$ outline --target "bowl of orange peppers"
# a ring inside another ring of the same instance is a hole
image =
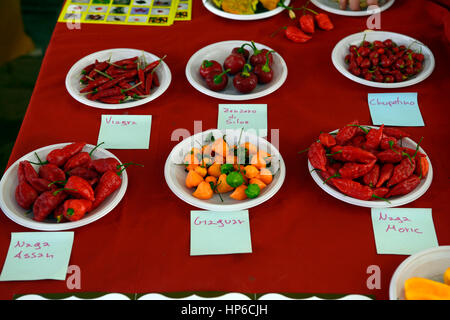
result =
[[[258,205],[268,200],[276,194],[284,182],[286,169],[283,159],[277,148],[265,139],[251,133],[240,130],[219,130],[215,129],[199,133],[185,139],[175,146],[166,160],[164,172],[166,181],[172,192],[182,200],[191,205],[205,210],[224,211],[244,210]]]

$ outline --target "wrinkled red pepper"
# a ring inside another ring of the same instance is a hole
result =
[[[82,178],[77,176],[70,176],[65,185],[66,192],[75,197],[77,197],[92,201],[94,201],[94,191],[92,187],[89,182]]]
[[[35,201],[33,205],[33,219],[36,221],[42,221],[46,219],[48,215],[54,211],[58,206],[60,204],[66,199],[68,195],[64,191],[58,190],[56,191],[47,191],[39,195],[39,196]]]
[[[313,142],[308,151],[308,158],[311,164],[314,168],[322,171],[326,171],[326,166],[327,162],[326,151],[322,144],[319,142]]]
[[[47,155],[47,161],[59,167],[62,167],[67,161],[70,158],[76,154],[82,151],[82,150],[86,144],[85,142],[76,142],[65,146],[65,147],[53,150]]]
[[[17,185],[15,192],[15,199],[19,205],[20,206],[24,209],[29,210],[39,195],[37,191],[29,185],[26,181],[23,181]]]
[[[86,213],[88,213],[92,208],[92,201],[91,201],[84,199],[69,199],[64,202],[63,211],[63,213],[64,217],[70,221],[77,221],[84,217]]]
[[[96,188],[95,189],[95,199],[93,203],[92,208],[93,209],[97,208],[105,199],[121,186],[122,180],[119,175],[122,172],[118,172],[109,170],[102,175]]]

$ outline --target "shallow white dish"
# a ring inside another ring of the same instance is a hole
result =
[[[274,50],[273,56],[273,64],[272,68],[274,72],[273,80],[269,83],[264,85],[258,84],[256,88],[251,93],[243,94],[237,91],[233,85],[233,77],[229,76],[227,86],[223,91],[217,92],[211,90],[207,87],[206,82],[199,74],[199,68],[204,60],[217,60],[221,65],[231,52],[233,48],[238,47],[245,43],[250,43],[251,41],[236,40],[213,43],[205,47],[196,52],[189,60],[186,67],[186,76],[190,84],[196,89],[205,94],[215,98],[227,100],[247,100],[259,98],[270,94],[280,88],[287,78],[287,66],[283,58]],[[254,43],[258,49],[273,50],[265,45]],[[253,53],[250,48],[250,55]]]
[[[390,282],[389,293],[389,300],[405,300],[404,284],[407,279],[414,277],[419,277],[437,281],[443,283],[443,275],[446,269],[450,267],[450,246],[441,246],[433,248],[427,249],[412,255],[407,258],[398,266],[393,275]]]
[[[270,11],[259,13],[247,15],[242,15],[229,13],[222,10],[218,8],[213,4],[211,0],[202,0],[204,5],[207,10],[216,15],[220,16],[224,18],[236,20],[256,20],[265,19],[273,16],[278,14],[284,10],[285,8],[279,7]],[[285,0],[284,3],[287,7],[290,3],[290,0]]]
[[[134,101],[127,102],[119,104],[110,104],[89,100],[84,95],[80,94],[80,90],[85,86],[80,83],[82,77],[81,72],[85,67],[95,62],[95,60],[104,61],[110,58],[112,62],[127,58],[131,58],[136,56],[140,57],[143,55],[148,63],[161,59],[153,54],[141,50],[124,48],[119,48],[117,49],[109,49],[93,53],[81,59],[72,66],[67,75],[65,81],[66,87],[70,95],[79,102],[92,107],[104,109],[121,109],[130,108],[142,105],[155,99],[164,93],[168,88],[172,78],[170,70],[166,63],[163,60],[154,73],[156,73],[160,81],[160,86],[152,90],[149,97]]]
[[[338,71],[346,77],[356,82],[367,86],[379,88],[398,88],[410,86],[418,83],[429,77],[435,68],[435,61],[434,56],[430,49],[426,46],[413,38],[397,33],[382,31],[369,31],[353,34],[341,40],[334,48],[332,52],[332,60],[333,64]],[[404,45],[411,48],[414,51],[421,51],[425,58],[422,71],[413,77],[406,81],[393,83],[380,83],[373,81],[369,81],[354,75],[348,71],[348,66],[345,61],[345,57],[349,54],[349,47],[352,45],[358,45],[364,40],[364,34],[366,36],[365,40],[372,42],[376,40],[383,41],[387,39],[391,39],[398,45]]]
[[[228,130],[224,131],[213,129],[207,131],[201,132],[183,140],[173,148],[166,161],[164,171],[166,182],[174,194],[187,203],[202,209],[216,211],[229,211],[242,210],[254,207],[266,201],[276,194],[281,187],[284,181],[286,173],[286,168],[282,157],[277,148],[266,140],[255,135],[245,132],[241,134],[241,130]],[[273,169],[275,173],[273,177],[273,181],[262,190],[259,196],[253,199],[248,199],[240,201],[232,199],[226,194],[222,195],[223,203],[217,193],[210,200],[201,200],[192,196],[194,189],[189,189],[185,186],[186,172],[183,164],[183,160],[186,154],[194,147],[199,148],[211,134],[216,138],[221,138],[225,133],[227,141],[232,146],[232,141],[236,142],[240,140],[241,144],[247,142],[253,143],[260,149],[265,151],[271,154],[273,158],[280,161],[272,161]]]
[[[332,186],[326,184],[320,175],[314,168],[308,160],[308,168],[313,179],[323,190],[332,196],[340,200],[357,206],[373,208],[385,208],[401,206],[414,201],[423,195],[429,188],[433,179],[433,168],[430,159],[424,150],[419,145],[419,152],[424,153],[427,157],[429,165],[429,170],[426,178],[421,180],[420,184],[413,191],[406,195],[389,198],[389,203],[382,200],[376,200],[366,201],[347,196]],[[414,141],[409,138],[403,138],[402,146],[415,149],[417,145]]]
[[[381,5],[377,8],[373,9],[368,8],[363,10],[357,11],[353,11],[349,9],[345,10],[340,9],[339,3],[332,0],[310,0],[314,5],[321,9],[334,14],[348,16],[367,16],[382,12],[390,8],[396,0],[380,1]]]
[[[31,152],[25,155],[19,159],[9,167],[3,176],[0,182],[0,207],[6,216],[18,224],[31,229],[46,231],[56,231],[72,229],[89,224],[101,218],[113,210],[116,205],[121,201],[127,189],[128,181],[126,170],[122,171],[122,182],[121,186],[94,210],[85,215],[82,219],[75,221],[58,223],[49,221],[38,222],[32,219],[32,214],[27,214],[25,209],[21,208],[17,203],[15,199],[15,191],[18,184],[17,171],[20,162],[26,160],[36,162],[37,160],[35,153],[44,161],[48,153],[55,149],[62,148],[70,143],[62,143],[44,147]],[[92,159],[97,159],[109,157],[113,157],[120,161],[113,153],[98,147],[92,155]],[[90,152],[95,146],[87,144],[82,151],[86,151]],[[33,165],[33,166],[38,173],[38,165]]]

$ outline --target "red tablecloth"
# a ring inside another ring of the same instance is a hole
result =
[[[69,30],[63,22],[57,24],[45,57],[33,95],[10,159],[9,165],[25,154],[40,147],[56,143],[81,140],[96,144],[102,114],[152,114],[150,150],[113,150],[122,161],[133,161],[145,164],[144,168],[137,167],[128,169],[129,184],[125,197],[113,211],[96,222],[74,230],[75,238],[70,263],[81,268],[81,289],[70,291],[65,282],[49,280],[0,283],[0,298],[9,299],[15,294],[32,293],[95,292],[112,292],[135,293],[189,291],[216,291],[260,293],[268,292],[360,294],[374,295],[378,299],[387,299],[390,279],[395,269],[408,256],[400,255],[378,255],[376,251],[369,209],[350,205],[328,195],[317,186],[308,172],[306,156],[296,153],[308,147],[320,131],[334,129],[356,118],[366,124],[371,124],[366,94],[389,91],[360,85],[345,78],[331,64],[331,51],[337,42],[348,35],[366,29],[366,19],[331,15],[336,28],[329,32],[319,31],[308,44],[295,44],[287,40],[282,33],[270,38],[275,30],[290,23],[287,12],[262,21],[232,21],[213,15],[198,1],[194,1],[192,21],[176,23],[169,27],[139,27],[82,24],[81,30]],[[284,85],[275,93],[251,102],[268,104],[268,129],[280,129],[280,149],[287,166],[286,180],[280,191],[267,202],[250,210],[250,217],[253,254],[190,257],[189,253],[190,239],[190,210],[195,209],[177,198],[166,185],[163,173],[164,161],[176,143],[171,140],[171,133],[179,127],[194,131],[194,121],[201,120],[204,130],[217,126],[217,104],[226,102],[203,95],[189,84],[185,75],[185,67],[190,56],[204,46],[223,40],[251,40],[268,45],[280,53],[288,64],[289,75]],[[426,126],[406,129],[417,139],[424,135],[423,147],[430,156],[435,175],[431,187],[427,193],[406,207],[431,208],[439,245],[450,245],[450,230],[448,168],[450,153],[447,148],[449,85],[449,43],[445,38],[442,14],[432,19],[427,9],[429,2],[397,0],[391,8],[382,14],[382,30],[398,32],[416,38],[429,46],[435,55],[436,67],[432,75],[424,82],[394,92],[418,92],[420,107]],[[75,101],[67,92],[64,83],[67,72],[74,63],[88,54],[108,48],[138,48],[160,56],[167,54],[166,61],[172,71],[173,79],[169,89],[156,100],[137,108],[112,111],[90,108]],[[0,218],[0,257],[6,257],[11,232],[34,231],[16,224],[2,214]],[[373,264],[381,269],[381,288],[372,290],[367,287],[367,268]]]

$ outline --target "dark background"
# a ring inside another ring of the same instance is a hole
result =
[[[22,15],[25,31],[32,39],[35,45],[36,49],[32,52],[7,63],[0,65],[0,126],[2,134],[0,136],[0,172],[4,172],[8,160],[32,94],[36,79],[38,75],[44,54],[49,42],[56,22],[64,0],[21,0],[21,7]]]

